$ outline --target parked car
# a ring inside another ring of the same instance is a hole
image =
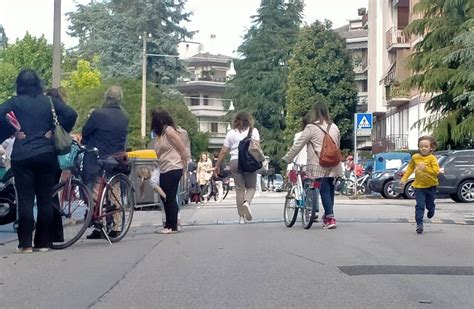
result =
[[[394,199],[399,198],[401,194],[394,191],[393,188],[394,175],[397,169],[387,169],[373,172],[370,178],[368,183],[369,189],[375,192],[381,193],[384,198],[390,199]]]
[[[409,199],[413,199],[415,198],[415,194],[414,189],[412,185],[414,180],[415,174],[416,173],[412,173],[407,180],[406,184],[401,184],[400,181],[401,179],[404,175],[408,166],[409,162],[404,162],[395,173],[394,175],[393,182],[393,191],[402,195],[404,198]]]
[[[439,194],[448,194],[454,201],[466,203],[469,202],[474,202],[474,149],[464,150],[452,151],[444,155],[438,160],[441,170],[439,176],[439,185],[437,189]]]
[[[274,180],[273,183],[273,190],[277,192],[280,192],[284,190],[284,180],[281,174],[275,174]]]

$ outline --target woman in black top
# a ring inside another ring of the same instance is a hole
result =
[[[35,250],[42,252],[47,251],[51,244],[51,224],[53,208],[52,190],[55,184],[55,175],[58,163],[54,145],[54,140],[51,136],[53,125],[51,102],[53,102],[60,123],[66,131],[70,131],[73,127],[77,118],[77,114],[74,110],[63,103],[43,95],[42,85],[41,81],[35,72],[31,70],[24,70],[19,73],[16,81],[17,95],[0,105],[0,119],[4,119],[8,112],[13,111],[21,126],[22,137],[15,140],[11,157],[11,163],[18,193],[18,211],[19,221],[18,234],[19,244],[16,252],[23,253],[29,253],[33,251],[32,246],[33,242],[32,235],[34,224],[33,210],[35,195],[37,203],[38,211],[34,244]]]

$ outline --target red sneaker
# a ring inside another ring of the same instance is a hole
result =
[[[329,218],[327,224],[325,224],[325,227],[328,229],[335,229],[337,227],[336,224],[336,219],[334,218]]]

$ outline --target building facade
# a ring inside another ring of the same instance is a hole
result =
[[[410,75],[410,70],[406,68],[407,61],[412,52],[418,38],[410,37],[406,35],[404,30],[411,21],[417,17],[412,14],[414,5],[418,0],[369,0],[368,27],[369,38],[368,43],[368,57],[369,61],[368,78],[368,111],[374,114],[375,118],[372,143],[374,153],[386,151],[417,149],[417,138],[425,133],[415,123],[427,116],[425,110],[426,96],[417,91],[405,89],[401,87],[402,82]]]
[[[224,97],[226,89],[226,82],[233,69],[232,58],[224,55],[215,55],[208,53],[200,53],[188,58],[185,62],[189,75],[183,78],[176,86],[177,90],[183,94],[186,104],[190,110],[197,118],[200,132],[209,132],[209,151],[219,150],[222,146],[230,123],[223,121],[223,116],[227,113],[224,102],[227,100]]]
[[[348,25],[333,30],[338,33],[346,42],[347,49],[349,50],[352,58],[355,76],[355,80],[358,90],[358,97],[357,112],[362,113],[367,112],[368,106],[368,34],[366,18],[367,17],[367,13],[366,9],[359,9],[358,15],[361,17],[349,21]],[[357,149],[362,150],[371,150],[372,144],[370,133],[365,136],[358,137],[357,145]]]

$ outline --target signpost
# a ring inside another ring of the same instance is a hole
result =
[[[371,134],[371,132],[373,125],[373,115],[370,113],[355,113],[354,116],[354,164],[358,164],[357,145],[357,136],[366,136]]]

